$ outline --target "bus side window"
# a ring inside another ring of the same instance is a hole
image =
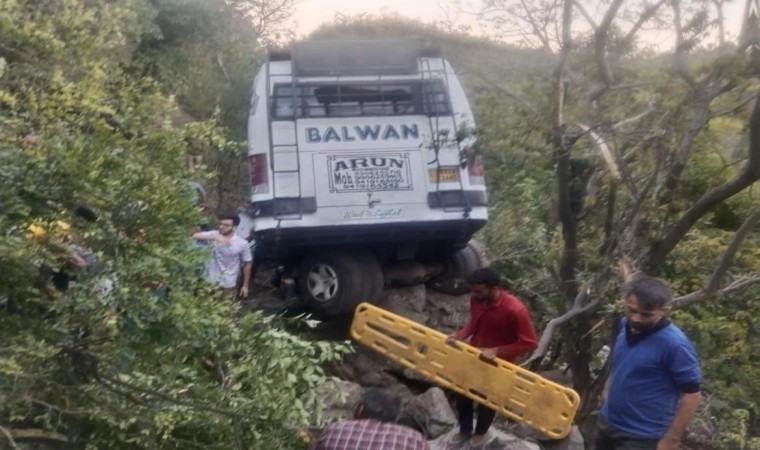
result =
[[[287,84],[275,84],[272,96],[272,109],[271,113],[274,118],[282,119],[293,118],[294,116],[293,94],[291,85]]]
[[[303,117],[324,117],[328,114],[325,105],[319,102],[314,93],[314,91],[317,86],[299,86],[299,94],[304,110]]]
[[[443,81],[435,79],[437,80],[429,80],[424,83],[423,86],[425,101],[425,107],[426,113],[433,115],[446,115],[450,112],[448,98]]]

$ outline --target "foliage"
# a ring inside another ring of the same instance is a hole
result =
[[[528,183],[535,184],[533,207],[513,206],[515,197],[504,196],[505,207],[518,208],[521,228],[513,229],[512,215],[495,214],[485,233],[498,254],[508,255],[521,244],[505,237],[523,235],[533,250],[530,260],[506,269],[525,277],[523,287],[528,297],[541,298],[541,312],[557,315],[579,309],[575,302],[584,280],[593,294],[586,299],[599,301],[602,314],[613,309],[617,299],[611,265],[622,260],[638,269],[657,273],[672,283],[677,294],[700,293],[718,297],[690,307],[677,317],[700,351],[713,406],[710,410],[723,436],[741,436],[745,443],[758,434],[756,405],[746,399],[757,396],[756,324],[741,313],[755,310],[752,290],[723,295],[716,289],[737,280],[757,278],[756,249],[745,243],[717,284],[712,283],[716,268],[743,222],[758,206],[758,194],[747,185],[708,208],[695,208],[711,189],[725,186],[752,165],[758,148],[749,146],[746,136],[747,100],[758,87],[747,74],[743,57],[724,48],[707,50],[702,20],[708,14],[701,2],[679,2],[671,9],[652,10],[648,26],[673,29],[683,41],[673,55],[647,53],[629,30],[616,29],[622,17],[644,17],[644,9],[655,6],[637,2],[612,2],[601,11],[587,11],[577,2],[540,2],[534,5],[507,0],[489,2],[482,19],[492,20],[497,28],[534,29],[536,33],[523,33],[527,43],[559,57],[554,72],[528,78],[519,76],[501,81],[492,91],[505,101],[494,100],[498,107],[479,108],[482,148],[489,152],[499,148],[501,161],[509,161],[525,153],[525,160],[534,159],[528,174],[512,168],[487,166],[489,186],[499,185],[498,192],[517,194]],[[551,349],[553,363],[560,351],[573,372],[574,384],[587,402],[579,418],[592,417],[594,400],[602,384],[589,369],[593,354],[608,341],[603,330],[604,315],[579,314],[563,326]],[[530,222],[547,224],[543,241],[536,238]],[[674,233],[689,214],[700,218]],[[562,9],[568,5],[580,18],[577,22]],[[751,232],[746,242],[756,241],[758,235]],[[553,26],[534,26],[545,20]],[[593,33],[579,30],[591,26]]]
[[[223,153],[235,153],[239,147],[217,123],[216,115],[202,122],[184,121],[167,86],[145,75],[136,54],[160,28],[160,13],[150,1],[61,0],[48,2],[3,0],[0,5],[0,253],[0,426],[12,436],[19,430],[38,430],[44,439],[65,440],[80,448],[251,448],[302,448],[297,429],[315,420],[317,405],[313,388],[325,378],[320,363],[340,357],[345,345],[306,341],[282,330],[273,320],[254,313],[235,319],[235,304],[197,280],[198,270],[207,254],[191,245],[187,232],[203,218],[193,200],[186,180],[207,177],[201,168],[187,169],[186,155],[208,147]],[[72,266],[76,248],[90,249],[99,263],[86,270]],[[59,270],[70,274],[75,281],[64,293],[51,286],[51,275]],[[93,221],[81,212],[84,205],[99,216]]]
[[[234,140],[244,141],[251,84],[264,52],[260,45],[261,37],[239,5],[221,0],[161,0],[154,3],[156,8],[155,31],[143,34],[143,38],[134,54],[134,64],[140,74],[148,75],[159,81],[163,91],[175,95],[182,112],[181,120],[211,120],[227,130],[225,134]],[[219,212],[234,210],[248,199],[248,195],[240,192],[242,186],[248,186],[248,172],[240,169],[247,164],[243,153],[239,148],[225,152],[201,146],[192,150],[193,160],[210,168],[213,178],[205,183],[209,208]],[[267,25],[272,27],[278,26],[282,16]]]

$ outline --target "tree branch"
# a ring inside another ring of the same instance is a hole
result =
[[[723,2],[719,0],[711,0],[715,6],[717,14],[718,35],[719,43],[719,47],[723,47],[725,44],[725,23],[723,7]]]
[[[543,27],[538,26],[535,19],[532,14],[528,5],[525,0],[521,0],[522,7],[525,10],[529,25],[530,25],[533,30],[534,34],[541,42],[544,47],[547,51],[552,52],[551,44],[548,39],[543,30]]]
[[[660,0],[659,2],[652,5],[644,11],[632,28],[628,32],[623,39],[623,43],[630,43],[636,34],[646,21],[653,17],[656,12],[667,0]]]
[[[739,278],[725,288],[713,293],[709,293],[704,290],[697,291],[674,299],[670,302],[673,309],[681,309],[712,297],[716,297],[720,298],[735,292],[740,291],[754,284],[760,284],[760,277]]]
[[[82,409],[83,410],[70,410],[54,405],[48,403],[44,401],[28,396],[23,397],[25,401],[32,404],[36,404],[44,407],[50,411],[55,411],[60,414],[65,415],[86,415],[91,414],[91,411]]]
[[[16,450],[20,449],[13,438],[13,436],[10,431],[6,428],[2,426],[0,426],[0,433],[4,435],[12,449]]]
[[[600,78],[602,82],[602,86],[592,91],[591,98],[592,102],[596,101],[603,93],[613,85],[614,79],[607,56],[607,48],[609,37],[609,31],[613,20],[619,9],[623,3],[623,0],[614,0],[609,7],[602,21],[594,31],[594,43],[595,57]]]
[[[657,273],[667,255],[674,249],[696,222],[706,214],[716,205],[740,192],[751,185],[760,178],[760,101],[756,101],[750,120],[749,158],[744,171],[733,179],[708,191],[671,227],[662,240],[651,248],[646,259],[646,268],[652,273]]]
[[[717,117],[726,115],[730,115],[735,113],[748,104],[752,101],[756,99],[760,96],[760,92],[756,92],[755,94],[751,95],[746,98],[742,100],[736,105],[730,108],[722,109],[724,110],[717,111],[711,114],[712,117]]]
[[[63,443],[69,443],[70,441],[67,436],[59,433],[40,429],[13,429],[9,431],[13,437],[18,440],[40,440],[53,441]]]
[[[120,387],[149,396],[155,397],[178,405],[185,406],[201,411],[206,411],[211,412],[228,417],[243,420],[255,419],[262,420],[266,420],[262,417],[250,416],[243,416],[232,411],[226,410],[203,404],[178,399],[170,395],[155,390],[133,385],[119,380],[102,375],[100,375],[99,379]]]
[[[671,6],[673,10],[674,16],[673,20],[676,38],[675,52],[674,53],[677,71],[679,75],[690,87],[695,88],[697,87],[697,82],[688,71],[684,57],[685,45],[681,15],[680,0],[671,0]]]
[[[584,132],[588,133],[601,155],[607,165],[610,172],[615,179],[620,179],[620,171],[614,156],[607,143],[604,139],[589,127],[580,123],[578,125]]]
[[[221,54],[217,54],[216,56],[216,60],[217,64],[221,70],[226,80],[229,81],[230,78],[228,73],[223,62]]]
[[[589,24],[593,30],[596,30],[598,27],[593,18],[588,12],[580,1],[576,0],[571,1],[577,10],[582,14]]]
[[[526,100],[522,98],[490,79],[484,76],[480,76],[479,78],[493,88],[497,90],[513,100],[517,101],[524,110],[537,118],[544,118],[545,114],[539,112],[537,108],[536,108]]]
[[[636,115],[619,121],[611,125],[611,129],[615,130],[623,126],[628,124],[639,120],[647,116],[655,111],[654,103],[650,102],[646,110]]]
[[[562,47],[559,65],[555,74],[557,86],[557,98],[553,136],[555,171],[558,198],[557,209],[562,231],[563,241],[563,247],[559,263],[559,273],[561,281],[561,288],[568,299],[575,297],[577,293],[577,281],[575,277],[575,272],[577,261],[577,220],[570,207],[570,153],[579,136],[572,136],[567,132],[564,114],[566,88],[565,75],[567,60],[572,49],[572,4],[571,0],[564,0],[562,31]]]
[[[591,291],[591,287],[597,284],[601,278],[607,276],[609,269],[606,269],[593,277],[585,284],[575,297],[572,308],[560,316],[552,319],[548,322],[540,338],[538,346],[527,360],[522,365],[527,366],[545,355],[559,327],[574,318],[591,310],[597,306],[600,300],[601,296],[597,296],[594,300],[584,305],[584,303]]]
[[[717,291],[721,280],[733,263],[735,257],[742,244],[746,238],[760,219],[760,208],[756,208],[747,218],[741,226],[735,233],[730,243],[723,254],[718,264],[715,268],[705,289],[706,293],[711,294]]]

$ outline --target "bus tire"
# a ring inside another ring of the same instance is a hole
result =
[[[383,271],[380,263],[376,257],[371,252],[364,250],[360,250],[351,254],[356,259],[357,263],[361,269],[361,274],[364,281],[365,289],[359,301],[366,301],[372,303],[377,304],[383,292],[384,286],[384,280]]]
[[[306,304],[312,311],[327,317],[332,317],[351,312],[356,305],[361,301],[366,289],[361,266],[356,258],[347,252],[338,250],[327,250],[308,255],[302,262],[298,272],[298,281],[301,294]]]
[[[486,265],[487,261],[484,256],[482,245],[475,240],[471,240],[466,247],[451,255],[448,262],[448,275],[452,277],[464,280],[469,276],[471,272]]]

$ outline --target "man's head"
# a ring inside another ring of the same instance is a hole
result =
[[[372,419],[388,423],[392,423],[396,421],[399,415],[401,407],[400,399],[398,397],[387,390],[376,388],[368,388],[363,392],[360,402],[355,411],[354,415],[356,419]]]
[[[234,233],[236,228],[240,224],[240,219],[238,215],[230,213],[219,216],[217,226],[219,231],[222,235],[229,236]]]
[[[650,276],[642,276],[627,282],[621,290],[624,296],[625,312],[630,330],[635,333],[642,333],[655,327],[662,320],[669,310],[669,302],[672,296],[671,290],[665,283],[658,279]]]
[[[500,277],[496,272],[489,268],[480,268],[475,270],[468,276],[467,281],[471,286],[473,298],[482,303],[490,302],[497,299],[499,292]]]

